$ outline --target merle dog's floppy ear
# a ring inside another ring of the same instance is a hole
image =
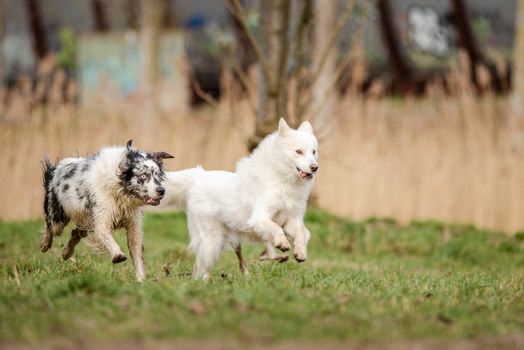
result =
[[[299,127],[297,130],[303,131],[311,133],[313,133],[313,129],[309,121],[304,121]]]
[[[127,149],[128,150],[130,150],[131,149],[133,140],[131,138],[127,143],[126,145]]]
[[[287,133],[287,132],[291,130],[291,129],[287,123],[284,118],[280,118],[278,125],[278,128],[279,134],[283,135]]]
[[[154,153],[150,153],[151,157],[157,161],[161,163],[163,159],[170,159],[175,157],[165,152],[152,152]]]

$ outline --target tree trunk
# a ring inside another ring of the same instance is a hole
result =
[[[316,123],[320,125],[326,125],[329,118],[333,117],[333,111],[335,99],[335,95],[330,87],[336,73],[336,57],[338,50],[338,42],[331,48],[327,48],[328,43],[336,20],[338,1],[326,0],[315,0],[313,12],[314,16],[313,42],[314,46],[312,53],[313,71],[317,71],[322,63],[323,56],[327,54],[321,71],[313,87],[312,102],[312,107],[315,112]]]
[[[140,40],[141,40],[141,61],[142,83],[146,87],[154,85],[158,81],[159,73],[159,55],[161,28],[163,18],[164,0],[141,0],[141,15],[142,13]]]
[[[517,5],[516,32],[514,48],[513,61],[514,70],[513,75],[513,90],[512,99],[514,111],[520,116],[524,116],[524,0],[518,0]]]
[[[102,1],[100,0],[93,0],[91,1],[94,20],[95,28],[97,31],[102,32],[107,31],[109,28],[104,5]]]
[[[138,26],[138,21],[137,17],[138,8],[137,10],[138,5],[136,0],[126,0],[124,10],[125,8],[126,21],[128,29],[129,28],[136,29]]]
[[[477,75],[477,66],[481,64],[487,65],[482,53],[477,44],[474,36],[469,14],[464,0],[452,0],[453,12],[455,20],[455,25],[459,34],[460,42],[466,51],[470,61],[470,71],[469,73],[473,84],[479,89],[479,83]]]
[[[401,44],[395,32],[395,28],[392,13],[390,0],[378,0],[377,7],[379,14],[381,32],[384,39],[384,43],[388,53],[388,60],[393,73],[394,81],[393,79],[394,86],[402,92],[407,93],[412,91],[414,86],[413,81],[414,79],[413,72],[410,66],[409,61],[402,49]]]
[[[287,66],[288,38],[290,18],[290,0],[267,0],[261,2],[260,14],[261,22],[260,24],[262,49],[267,55],[268,66],[270,67],[268,77],[268,81],[265,81],[264,75],[261,73],[260,98],[257,122],[255,134],[250,141],[249,148],[253,149],[263,138],[276,129],[280,117],[286,117],[287,95],[287,83],[286,70]]]
[[[40,2],[37,0],[26,0],[26,6],[29,19],[30,29],[33,39],[33,45],[35,56],[37,60],[42,58],[46,55],[48,51],[47,44],[43,27],[41,14],[40,9]]]
[[[4,0],[0,0],[0,42],[3,42],[4,38],[5,30],[5,8],[6,8]],[[3,55],[0,55],[0,84],[3,84],[5,75],[4,74],[4,66]]]

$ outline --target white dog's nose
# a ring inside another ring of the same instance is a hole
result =
[[[314,164],[310,165],[310,168],[312,172],[316,172],[318,169],[318,165]]]

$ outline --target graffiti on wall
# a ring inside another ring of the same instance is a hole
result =
[[[450,51],[450,34],[447,28],[443,25],[441,23],[438,13],[433,8],[429,7],[413,6],[408,10],[409,38],[411,44],[424,53],[439,57],[444,57],[448,55]]]
[[[136,91],[140,85],[140,59],[139,40],[136,34],[114,32],[105,34],[83,35],[79,37],[78,64],[79,69],[78,74],[81,84],[82,96],[87,97],[97,93],[101,86],[108,85],[115,87],[121,94],[127,95]],[[159,65],[160,75],[164,80],[179,81],[183,78],[184,74],[177,63],[184,54],[184,45],[183,36],[178,32],[164,32],[160,40]]]

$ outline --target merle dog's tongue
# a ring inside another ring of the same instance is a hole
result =
[[[147,199],[146,203],[149,205],[153,205],[155,206],[159,204],[160,202],[160,200],[150,198],[148,199]]]

